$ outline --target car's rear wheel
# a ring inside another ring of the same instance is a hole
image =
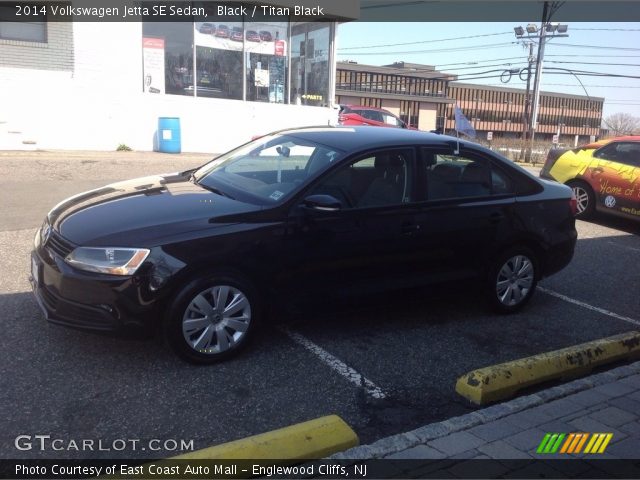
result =
[[[488,298],[493,308],[502,313],[510,313],[521,309],[531,298],[537,286],[538,272],[538,261],[535,255],[530,249],[523,247],[517,247],[507,251],[495,260],[489,274],[487,289]]]
[[[260,319],[260,309],[257,296],[251,284],[235,276],[221,275],[200,278],[186,286],[176,297],[169,309],[164,330],[165,338],[174,351],[182,358],[192,363],[207,364],[230,358],[246,346]]]
[[[577,180],[574,180],[566,183],[571,188],[576,198],[576,218],[584,219],[588,218],[593,214],[595,207],[595,196],[591,187],[585,182]]]

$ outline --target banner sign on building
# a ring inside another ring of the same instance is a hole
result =
[[[165,93],[165,60],[164,56],[165,48],[165,43],[163,38],[159,38],[143,37],[143,58],[144,90],[145,93]]]

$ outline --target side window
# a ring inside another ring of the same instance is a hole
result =
[[[615,142],[604,146],[600,148],[598,151],[594,152],[593,157],[598,158],[605,160],[618,161],[618,151],[617,151],[619,143]]]
[[[396,126],[396,127],[400,125],[400,124],[397,118],[391,115],[385,114],[383,114],[384,123],[385,123],[389,125]]]
[[[437,200],[457,198],[480,197],[510,193],[513,193],[513,186],[509,177],[498,168],[492,168],[488,160],[480,158],[475,159],[456,155],[430,152],[425,150],[422,155],[426,160],[425,164],[426,170],[425,175],[427,183],[427,200]]]
[[[340,201],[344,208],[357,208],[398,205],[412,201],[412,150],[385,150],[368,155],[340,168],[331,174],[312,190],[311,194],[320,194],[331,195]]]
[[[373,121],[382,122],[383,120],[381,112],[376,111],[372,110],[364,110],[360,112],[360,113],[363,117]]]
[[[617,156],[619,162],[638,167],[640,164],[640,143],[628,142],[624,143],[619,143],[617,146]]]

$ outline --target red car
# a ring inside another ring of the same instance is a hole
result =
[[[378,126],[385,127],[406,128],[415,130],[417,129],[408,125],[392,113],[386,110],[374,107],[350,105],[341,105],[338,121],[339,125],[354,126]]]
[[[243,34],[242,27],[233,27],[229,38],[233,41],[238,41],[242,42],[243,40]]]
[[[252,42],[260,42],[261,40],[260,36],[257,31],[251,30],[247,30],[245,36],[246,40]]]
[[[215,36],[221,38],[228,38],[230,34],[229,26],[225,25],[219,25],[215,32]]]

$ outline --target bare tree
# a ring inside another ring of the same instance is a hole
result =
[[[630,135],[636,133],[640,133],[640,118],[634,116],[626,113],[615,113],[604,119],[604,122],[614,136],[623,135]]]

